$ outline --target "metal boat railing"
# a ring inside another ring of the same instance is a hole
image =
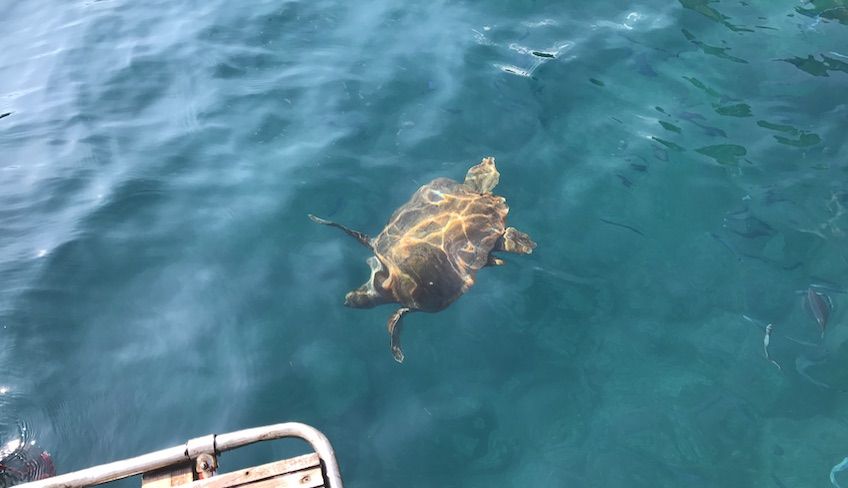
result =
[[[178,464],[192,463],[203,455],[216,456],[220,453],[258,442],[293,437],[302,439],[309,443],[320,459],[326,488],[343,488],[338,464],[332,446],[324,434],[309,425],[292,422],[247,429],[218,435],[213,434],[189,440],[186,444],[164,449],[139,456],[16,486],[20,488],[78,488],[101,484],[146,473]]]

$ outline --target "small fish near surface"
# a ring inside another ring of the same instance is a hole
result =
[[[599,218],[600,221],[610,225],[618,227],[629,230],[639,235],[644,236],[644,233],[638,229],[632,226],[602,218]]]
[[[764,336],[763,343],[763,347],[765,358],[773,364],[780,370],[782,371],[782,367],[773,359],[770,356],[768,348],[770,343],[770,338],[774,327],[771,323],[766,326]]]
[[[742,256],[738,253],[734,247],[729,244],[726,240],[716,233],[710,232],[710,236],[714,239],[725,248],[730,251],[737,261],[742,262],[743,260]]]
[[[619,173],[616,173],[616,175],[620,180],[623,185],[628,188],[632,187],[632,183],[633,184],[631,180],[625,176]]]
[[[812,314],[819,326],[821,331],[821,337],[823,338],[825,333],[830,313],[833,307],[832,302],[829,296],[821,292],[816,291],[813,287],[809,287],[804,297],[805,304]]]

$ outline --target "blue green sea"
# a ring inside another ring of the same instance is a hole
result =
[[[848,455],[848,6],[846,0],[428,1],[255,0],[251,1],[5,0],[0,20],[0,135],[0,443],[16,436],[20,426],[51,455],[61,473],[183,443],[191,437],[286,421],[307,422],[331,438],[347,487],[831,487],[831,469]],[[392,304],[362,311],[343,306],[344,294],[368,279],[367,250],[338,231],[309,222],[309,212],[375,235],[418,187],[439,176],[462,180],[469,166],[494,155],[502,177],[495,191],[510,203],[509,222],[539,243],[535,252],[480,271],[472,289],[442,313],[413,313],[404,320],[404,364],[393,361],[385,326]],[[222,469],[277,459],[305,448],[284,442],[221,457]],[[824,331],[810,307],[810,296],[827,305]],[[848,471],[833,470],[833,481],[848,487]]]

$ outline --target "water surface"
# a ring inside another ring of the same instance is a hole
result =
[[[848,104],[848,9],[842,0],[786,1],[419,2],[261,1],[154,2],[33,0],[8,3],[0,22],[4,36],[0,67],[0,158],[0,419],[7,434],[23,421],[64,472],[179,443],[194,436],[289,420],[309,422],[333,439],[348,486],[770,486],[825,486],[830,469],[847,455],[848,330],[845,326],[848,212]],[[391,306],[362,311],[342,307],[344,293],[367,279],[366,250],[337,232],[308,222],[308,211],[374,234],[415,189],[438,175],[458,179],[485,155],[495,155],[502,177],[497,191],[509,199],[511,223],[531,234],[540,246],[532,256],[511,257],[507,266],[483,270],[473,290],[443,313],[410,315],[404,329],[405,364],[392,361],[384,328]],[[798,292],[814,283],[835,304],[824,338]],[[762,326],[775,323],[769,351],[782,370],[764,359]],[[254,461],[267,461],[285,448],[258,449]]]

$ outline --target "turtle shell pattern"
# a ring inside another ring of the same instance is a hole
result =
[[[373,241],[374,252],[387,269],[381,284],[386,289],[390,289],[399,303],[411,308],[429,312],[442,310],[473,286],[477,271],[487,263],[489,254],[505,230],[505,219],[509,209],[503,197],[478,193],[467,186],[447,178],[438,178],[416,191],[408,202],[396,210],[383,230]]]

